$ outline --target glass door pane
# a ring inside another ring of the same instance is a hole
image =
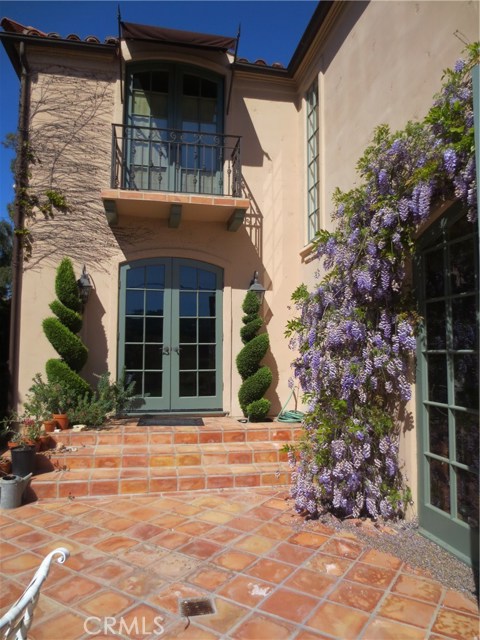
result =
[[[221,408],[221,329],[222,325],[221,310],[221,272],[213,267],[202,267],[192,261],[178,262],[174,271],[175,292],[173,298],[174,309],[178,309],[178,317],[175,313],[172,325],[173,344],[172,365],[172,407],[177,408]]]
[[[121,270],[119,365],[121,371],[124,367],[127,380],[135,380],[135,394],[144,398],[144,409],[167,409],[170,401],[169,349],[170,341],[170,292],[168,286],[170,271],[168,263],[150,263],[144,262],[124,266]]]
[[[419,284],[421,312],[424,322],[418,358],[420,477],[420,526],[425,533],[456,553],[466,561],[471,561],[472,550],[478,549],[479,414],[478,407],[478,237],[475,226],[466,220],[466,216],[449,212],[448,216],[438,223],[438,233],[421,254],[420,261],[422,280]]]
[[[181,164],[179,168],[178,179],[181,191],[201,193],[220,193],[219,173],[221,166],[221,154],[222,146],[217,136],[219,130],[219,83],[206,78],[191,74],[184,73],[182,77],[182,92],[179,98],[180,127],[184,133],[182,137]]]
[[[135,72],[130,77],[130,88],[126,135],[127,139],[127,188],[143,190],[167,190],[172,187],[168,183],[169,168],[171,164],[170,155],[170,144],[168,138],[170,73],[166,70]]]

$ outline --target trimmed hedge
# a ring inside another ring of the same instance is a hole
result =
[[[244,314],[242,321],[244,325],[240,331],[241,339],[245,345],[236,358],[237,369],[243,381],[238,393],[239,403],[244,414],[251,422],[264,420],[270,409],[271,404],[269,400],[262,397],[272,382],[272,373],[267,366],[260,367],[260,363],[269,348],[269,337],[266,333],[255,335],[264,323],[258,314],[260,303],[255,293],[249,291],[246,295],[242,307]]]
[[[49,317],[42,322],[45,335],[59,355],[61,359],[50,359],[46,364],[46,372],[49,383],[57,383],[71,388],[73,393],[77,395],[84,395],[91,392],[90,386],[78,373],[86,363],[88,356],[88,350],[76,333],[81,329],[82,323],[81,311],[82,305],[72,263],[69,258],[64,258],[57,269],[55,284],[55,289],[58,299],[50,303],[50,308],[56,317]]]
[[[269,346],[269,335],[265,333],[254,337],[251,340],[239,353],[236,360],[237,368],[243,380],[244,380],[253,375],[259,369],[259,363],[265,355]]]
[[[54,300],[49,306],[53,313],[55,314],[62,324],[69,328],[73,333],[77,333],[82,327],[83,322],[82,317],[79,313],[70,309],[63,304],[58,300]]]
[[[43,321],[43,329],[46,336],[52,345],[61,357],[64,362],[75,372],[79,372],[85,364],[88,357],[88,351],[80,338],[72,333],[68,327],[64,326],[58,318],[49,317]]]
[[[247,406],[248,415],[251,422],[255,422],[262,421],[268,413],[270,409],[271,404],[268,399],[262,398],[262,399],[254,401]]]
[[[257,372],[245,380],[240,389],[238,394],[240,405],[245,415],[249,415],[248,410],[249,405],[256,401],[261,399],[264,394],[272,383],[272,373],[268,366],[264,366],[259,368]],[[268,405],[267,413],[270,407],[270,402],[267,399]]]
[[[75,276],[72,261],[68,258],[64,258],[57,269],[57,273],[55,283],[55,291],[58,298],[65,306],[74,311],[79,312],[82,310],[82,305],[78,290],[77,281]]]
[[[241,328],[240,333],[242,341],[245,344],[251,341],[256,335],[258,331],[261,327],[263,323],[263,321],[260,317],[256,317],[256,318],[248,322],[245,326]]]
[[[60,384],[66,388],[72,389],[72,395],[76,397],[80,396],[82,397],[86,394],[91,394],[92,391],[90,386],[87,382],[71,369],[68,366],[65,362],[57,359],[49,359],[46,364],[46,372],[49,384]]]

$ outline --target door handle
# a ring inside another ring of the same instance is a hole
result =
[[[175,347],[171,350],[173,351],[178,354],[179,354],[181,349],[178,345],[177,347]]]
[[[162,353],[165,355],[170,355],[170,348],[168,346],[163,348]]]

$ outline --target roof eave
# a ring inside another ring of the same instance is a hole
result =
[[[13,67],[18,76],[20,75],[20,63],[17,45],[21,42],[41,47],[67,48],[92,52],[102,53],[109,52],[115,52],[117,48],[117,43],[96,43],[65,39],[41,38],[37,36],[31,36],[24,34],[5,32],[0,32],[0,39],[12,64]]]
[[[231,66],[233,70],[262,75],[267,75],[284,78],[289,78],[290,76],[286,68],[275,67],[264,65],[260,65],[255,63],[245,62],[237,62],[232,62]]]
[[[338,0],[320,0],[316,9],[289,63],[287,68],[281,68],[259,65],[255,63],[245,62],[237,62],[232,64],[233,69],[250,73],[267,75],[279,78],[284,78],[293,79],[305,56],[312,45],[318,33],[321,29],[334,9],[337,9]]]
[[[293,77],[301,63],[305,54],[311,46],[318,32],[322,26],[331,10],[333,9],[334,5],[338,3],[338,0],[320,0],[316,9],[300,41],[295,50],[288,66],[288,72],[290,77]]]

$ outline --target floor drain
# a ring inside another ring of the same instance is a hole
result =
[[[181,615],[188,618],[188,617],[212,614],[215,613],[214,607],[212,601],[207,598],[193,598],[189,599],[184,599],[180,601],[180,611]]]

